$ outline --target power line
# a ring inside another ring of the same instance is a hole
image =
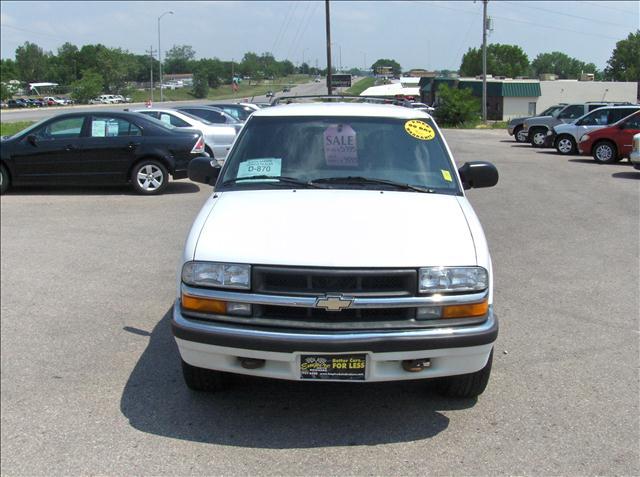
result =
[[[276,49],[280,48],[280,43],[285,40],[291,22],[295,16],[295,13],[297,9],[298,4],[297,2],[293,4],[293,9],[292,7],[291,15],[286,23],[284,28],[282,37],[279,39],[278,43],[274,49],[274,51],[272,52],[275,57],[276,53]]]
[[[285,15],[282,22],[279,30],[278,33],[274,39],[274,42],[272,46],[271,52],[273,53],[275,49],[275,47],[278,42],[283,31],[284,26],[287,21],[292,10],[293,4],[290,4],[286,14]]]
[[[65,42],[69,40],[63,38],[48,34],[17,27],[10,25],[5,24],[0,26],[2,26],[2,28],[8,28],[17,30],[28,33],[33,35],[37,35],[54,39]]]
[[[583,0],[582,4],[583,3],[585,3],[603,8],[609,10],[613,10],[632,15],[638,15],[639,11],[631,11],[623,9],[618,8],[611,6],[610,2],[606,2],[606,6],[602,5],[598,2],[593,1],[589,1]]]
[[[491,15],[491,18],[503,19],[512,22],[521,23],[548,29],[559,30],[575,33],[583,35],[587,35],[591,37],[596,37],[614,40],[620,40],[620,38],[617,38],[585,31],[582,31],[547,25],[539,23],[531,22],[526,21],[512,18],[495,15]],[[433,3],[429,5],[431,7],[442,8],[460,13],[471,14],[475,15],[476,13],[465,10],[460,10],[437,4]]]
[[[516,5],[520,7],[527,8],[537,11],[543,11],[551,13],[555,15],[559,15],[594,22],[596,22],[600,24],[605,23],[611,25],[624,27],[629,29],[629,26],[623,24],[605,21],[605,20],[590,18],[572,14],[542,8],[537,5],[533,7],[526,5],[520,2],[505,1],[503,0],[499,3],[504,4]]]
[[[306,15],[311,11],[311,6],[308,2],[306,5],[306,10],[303,12],[299,22],[298,23],[298,28],[295,33],[289,47],[289,49],[287,52],[286,59],[289,59],[292,49],[295,48],[298,38],[301,29],[303,24],[306,20],[305,19]]]
[[[299,46],[298,43],[304,36],[309,25],[311,20],[312,19],[319,4],[320,3],[314,3],[312,9],[311,7],[308,11],[309,14],[306,21],[303,19],[291,45],[291,47],[287,55],[288,58],[292,50]],[[304,28],[299,28],[303,25],[304,23]]]

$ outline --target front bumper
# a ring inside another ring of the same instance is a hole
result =
[[[367,355],[367,381],[380,381],[427,378],[475,372],[483,368],[498,334],[498,324],[492,306],[485,322],[476,325],[423,329],[384,331],[314,332],[284,329],[269,329],[226,324],[188,318],[182,314],[179,302],[175,302],[173,310],[172,328],[182,359],[193,366],[241,374],[296,380],[300,379],[299,365],[301,353],[344,353],[361,352]],[[401,360],[431,358],[431,367],[419,373],[410,373],[402,369]],[[265,359],[265,364],[262,368],[250,370],[242,367],[239,358]]]
[[[514,135],[514,128],[515,130],[514,126],[510,125],[508,125],[508,134],[512,136]]]
[[[635,169],[640,169],[640,151],[633,150],[630,154],[629,158]]]

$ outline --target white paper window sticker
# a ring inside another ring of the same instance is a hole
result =
[[[237,178],[241,178],[255,176],[272,176],[276,177],[281,175],[281,158],[261,158],[257,159],[250,159],[239,164]]]
[[[358,157],[356,133],[350,125],[331,125],[324,132],[324,152],[326,165],[331,166],[358,166]]]
[[[106,121],[104,120],[93,120],[92,123],[92,129],[91,136],[94,137],[105,137],[106,133]]]
[[[119,130],[119,123],[116,121],[110,121],[106,123],[106,136],[110,137],[117,136],[118,136]]]
[[[160,115],[160,120],[165,123],[171,125],[171,118],[169,114],[164,113]]]

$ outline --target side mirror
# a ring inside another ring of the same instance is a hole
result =
[[[37,139],[35,135],[31,134],[26,137],[27,143],[28,141],[31,145],[36,146],[37,144]]]
[[[496,168],[492,163],[481,161],[474,161],[466,163],[458,169],[464,189],[488,187],[492,187],[498,183],[499,176]]]
[[[214,159],[203,157],[198,157],[190,160],[188,167],[188,175],[189,179],[195,182],[211,185],[214,185],[219,175],[221,168]]]

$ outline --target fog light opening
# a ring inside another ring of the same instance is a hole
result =
[[[252,370],[264,367],[265,363],[265,359],[248,358],[244,358],[240,357],[237,359],[241,362],[240,363],[243,368]]]
[[[430,358],[421,358],[423,359],[405,360],[402,361],[402,366],[405,371],[410,372],[420,372],[426,369],[431,367],[431,362]]]

